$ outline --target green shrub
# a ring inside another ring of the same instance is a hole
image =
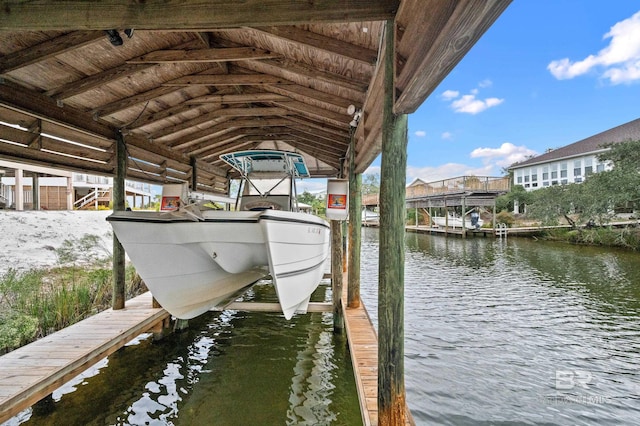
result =
[[[507,227],[511,227],[515,223],[515,219],[513,214],[505,210],[501,210],[496,216],[496,224],[503,223],[507,225]]]

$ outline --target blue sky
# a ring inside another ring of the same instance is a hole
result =
[[[464,175],[501,176],[503,168],[530,155],[543,153],[547,148],[555,148],[575,142],[640,117],[640,2],[632,0],[515,0],[480,39],[416,112],[409,117],[407,184],[416,178],[431,181]],[[314,191],[326,184],[308,180],[302,187]],[[365,173],[379,173],[379,157]]]

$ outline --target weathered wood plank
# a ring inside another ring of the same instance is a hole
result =
[[[210,86],[226,86],[249,85],[282,84],[294,84],[283,78],[265,74],[198,74],[188,76],[180,77],[161,84],[164,86],[191,86],[195,85]]]
[[[162,50],[154,51],[149,53],[127,61],[127,63],[133,64],[144,63],[198,63],[221,62],[263,59],[276,59],[282,55],[252,47],[239,47],[237,48],[218,48],[204,49],[182,50]]]
[[[283,0],[218,0],[214,2],[202,0],[158,1],[123,2],[119,0],[111,0],[70,2],[46,1],[30,2],[6,0],[0,10],[0,29],[39,30],[63,30],[86,29],[100,30],[112,28],[205,30],[219,28],[227,28],[254,25],[289,25],[313,22],[339,22],[381,20],[388,19],[394,15],[398,7],[399,0],[351,0],[347,2],[340,0],[297,1]],[[213,8],[214,13],[202,13]]]
[[[162,309],[151,307],[151,293],[146,293],[127,302],[125,308],[116,312],[109,310],[95,315],[67,328],[0,357],[0,423],[4,421],[48,395],[64,383],[100,360],[114,352],[136,336],[150,329],[170,315]],[[110,334],[104,325],[110,321],[119,324],[111,328]],[[94,336],[90,331],[95,329],[101,331]]]

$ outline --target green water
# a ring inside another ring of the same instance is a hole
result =
[[[353,373],[345,338],[333,335],[331,315],[318,313],[298,315],[288,322],[281,314],[227,311],[222,313],[209,313],[189,322],[189,330],[171,335],[160,342],[154,343],[147,337],[125,347],[86,373],[84,377],[56,392],[49,404],[41,403],[11,420],[7,424],[44,425],[168,425],[358,425],[361,419]],[[244,300],[275,301],[272,285],[256,285],[246,296]],[[331,295],[325,286],[320,286],[311,300],[323,301]]]

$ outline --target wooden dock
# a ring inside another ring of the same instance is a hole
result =
[[[126,302],[125,309],[114,311],[110,309],[102,312],[0,357],[0,424],[44,398],[66,382],[102,359],[116,351],[139,334],[161,327],[169,315],[163,308],[152,308],[152,295],[148,292]]]
[[[378,341],[376,332],[365,307],[361,300],[359,308],[347,308],[346,292],[344,290],[342,304],[347,336],[361,409],[363,426],[378,426],[378,403],[377,399],[378,383]],[[407,406],[406,413],[406,425],[415,426],[415,422]]]

